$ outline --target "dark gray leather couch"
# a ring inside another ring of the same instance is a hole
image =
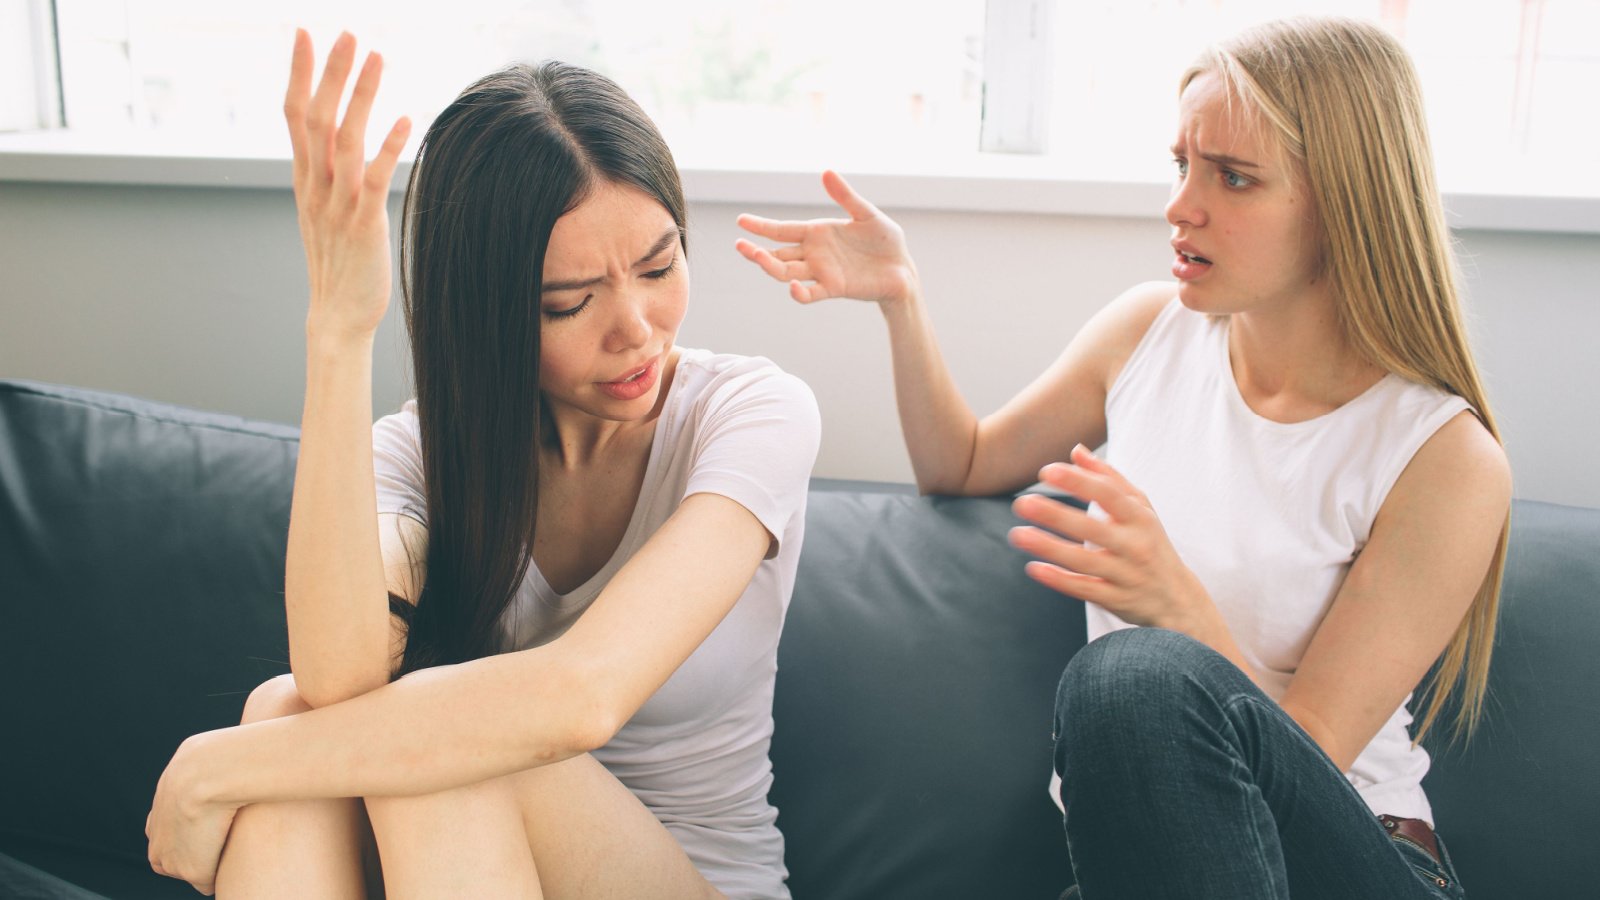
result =
[[[297,441],[295,430],[102,393],[21,382],[0,382],[0,710],[0,897],[195,897],[186,886],[152,875],[144,864],[143,822],[156,777],[185,735],[233,723],[251,687],[286,668],[281,562]],[[921,499],[896,486],[817,482],[810,499],[806,548],[779,660],[773,795],[787,839],[792,888],[800,899],[1055,898],[1071,878],[1058,822],[1046,793],[1052,699],[1058,673],[1085,637],[1081,608],[1028,582],[1003,535],[1012,521],[1005,499]],[[1488,722],[1470,748],[1439,753],[1427,786],[1463,879],[1474,900],[1600,897],[1592,871],[1600,827],[1600,511],[1518,501]]]

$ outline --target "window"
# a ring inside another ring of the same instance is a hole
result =
[[[271,4],[226,4],[205,0],[60,0],[67,114],[70,127],[90,130],[135,127],[201,132],[222,129],[282,142],[281,103],[294,27],[306,26],[321,54],[342,28],[385,56],[386,70],[373,125],[375,136],[403,112],[423,126],[468,83],[508,62],[558,58],[595,68],[618,81],[652,114],[674,148],[715,164],[773,164],[817,158],[840,145],[870,141],[885,154],[937,147],[976,147],[980,91],[978,60],[984,0],[941,3],[938,16],[917,0],[703,0],[690,4],[632,0],[458,0],[447,15],[402,15],[390,4],[296,0]]]
[[[286,149],[279,112],[293,27],[306,26],[322,50],[342,28],[385,55],[388,65],[372,128],[376,134],[402,112],[423,125],[468,82],[509,61],[560,58],[591,66],[617,79],[653,115],[680,157],[704,168],[804,169],[841,165],[896,171],[960,171],[971,166],[979,147],[1043,150],[1030,164],[1018,154],[990,154],[986,168],[1089,181],[1167,181],[1177,78],[1203,45],[1263,19],[1298,13],[1338,13],[1377,20],[1406,41],[1421,73],[1442,186],[1451,191],[1600,197],[1600,169],[1591,164],[1600,139],[1600,118],[1586,113],[1600,79],[1600,3],[1595,0],[1158,0],[698,0],[455,0],[448,15],[414,16],[373,0],[302,0],[249,4],[193,0],[56,0],[66,124],[81,131],[139,128],[194,135],[201,146],[250,144],[272,154]],[[45,8],[49,0],[11,0]]]
[[[1258,22],[1299,13],[1341,14],[1378,22],[1405,41],[1419,71],[1441,183],[1449,191],[1600,195],[1593,159],[1600,142],[1600,119],[1587,112],[1600,79],[1600,4],[1592,0],[1335,0],[1060,0],[1055,29],[1053,95],[1049,152],[1082,171],[1085,178],[1169,178],[1171,131],[1176,118],[1178,78],[1203,46]]]

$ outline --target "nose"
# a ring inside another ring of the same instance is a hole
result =
[[[1197,180],[1192,175],[1188,177],[1180,177],[1175,182],[1165,209],[1166,220],[1173,226],[1201,227],[1205,225],[1208,218],[1201,200],[1201,190]]]
[[[615,353],[631,351],[646,345],[652,333],[649,317],[649,298],[645,292],[629,292],[616,307],[617,312],[607,336],[606,351]]]

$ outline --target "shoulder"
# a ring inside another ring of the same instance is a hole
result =
[[[1164,310],[1177,303],[1177,286],[1174,282],[1152,281],[1133,286],[1101,309],[1084,327],[1077,340],[1083,342],[1082,351],[1093,360],[1104,385],[1108,388]]]
[[[1469,517],[1489,524],[1502,522],[1509,507],[1513,488],[1510,464],[1503,448],[1470,408],[1453,415],[1426,439],[1407,464],[1382,505],[1380,520],[1422,515],[1442,521]]]
[[[699,418],[760,410],[781,412],[802,424],[819,419],[814,393],[804,381],[765,357],[718,353],[703,350],[683,349],[677,371],[681,399]]]
[[[398,411],[382,416],[375,421],[373,427],[376,436],[417,439],[421,430],[417,410],[417,403],[414,398],[405,402]]]

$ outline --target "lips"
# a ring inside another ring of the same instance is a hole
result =
[[[1198,248],[1186,241],[1174,241],[1170,242],[1181,260],[1190,263],[1196,263],[1209,265],[1212,261],[1198,252]]]
[[[621,384],[636,381],[647,373],[650,367],[651,363],[646,363],[628,371],[623,376],[603,383],[612,384]]]
[[[618,400],[633,400],[646,394],[654,387],[658,379],[659,362],[662,357],[658,356],[645,364],[626,369],[616,380],[597,382],[597,387],[606,394]]]

